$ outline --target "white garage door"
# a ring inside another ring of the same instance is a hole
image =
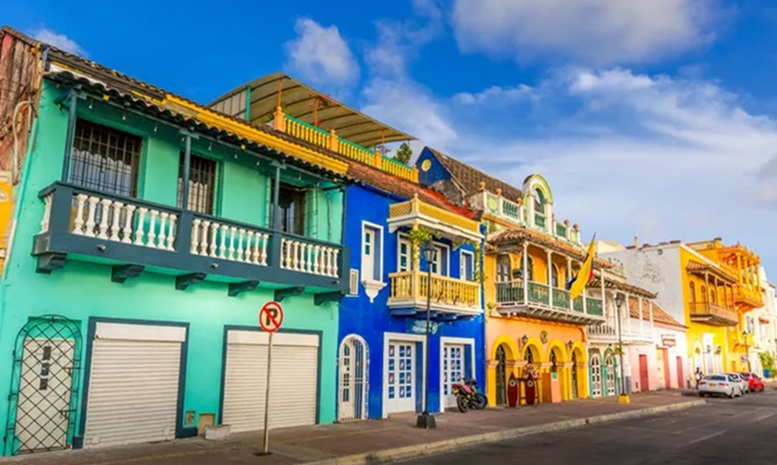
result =
[[[276,333],[273,337],[272,372],[270,399],[270,428],[311,425],[316,423],[318,373],[319,369],[318,356],[319,336],[310,334]],[[232,330],[228,332],[225,374],[223,413],[223,424],[229,424],[233,432],[259,430],[263,428],[268,336],[265,332]]]
[[[169,440],[175,438],[181,352],[187,329],[179,326],[156,326],[104,323],[98,323],[92,349],[92,358],[84,446],[89,447]]]

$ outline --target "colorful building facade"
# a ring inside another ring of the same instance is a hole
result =
[[[548,184],[541,175],[528,176],[520,190],[434,150],[427,148],[421,154],[416,164],[421,182],[444,194],[454,203],[469,206],[479,211],[488,232],[484,265],[486,316],[487,387],[491,405],[507,405],[510,377],[521,378],[530,371],[536,371],[539,376],[540,396],[542,403],[589,397],[591,382],[588,344],[586,327],[605,323],[605,307],[611,304],[618,280],[608,272],[613,264],[602,260],[595,260],[595,278],[579,299],[571,300],[565,285],[577,272],[586,255],[578,226],[556,220],[552,193]]]
[[[282,327],[274,341],[270,428],[335,422],[339,320],[336,303],[348,292],[350,253],[342,243],[348,166],[339,156],[288,141],[274,132],[237,121],[152,86],[4,29],[2,34],[3,50],[14,50],[13,56],[47,73],[27,73],[34,117],[27,133],[29,150],[14,157],[4,151],[4,163],[19,164],[13,222],[3,275],[0,342],[0,392],[9,405],[0,410],[5,455],[164,440],[192,436],[208,424],[230,424],[233,432],[262,429],[268,339],[258,326],[259,309],[268,301],[279,301],[285,310]]]

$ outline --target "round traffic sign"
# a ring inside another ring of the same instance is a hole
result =
[[[264,331],[272,333],[278,330],[281,326],[283,319],[283,311],[281,306],[278,302],[271,301],[264,305],[259,313],[259,325]]]

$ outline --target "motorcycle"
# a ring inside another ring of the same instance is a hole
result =
[[[473,379],[462,379],[463,383],[454,383],[452,387],[453,389],[453,393],[456,397],[457,406],[461,413],[465,413],[469,410],[480,410],[485,409],[488,403],[487,398],[484,394],[477,391],[477,382]]]

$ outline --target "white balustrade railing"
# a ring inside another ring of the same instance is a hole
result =
[[[147,206],[139,206],[97,195],[89,195],[80,193],[74,195],[74,206],[75,212],[71,212],[70,232],[78,235],[163,250],[174,251],[175,247],[174,241],[176,236],[178,218],[178,214]],[[48,230],[51,205],[49,200],[46,204],[47,213],[41,225],[43,231]]]
[[[191,254],[257,265],[266,266],[268,257],[270,234],[265,232],[248,228],[195,217],[192,223],[190,250]]]
[[[296,271],[324,276],[338,277],[338,256],[340,252],[338,248],[315,243],[307,242],[301,239],[283,237],[281,245],[281,268]]]

